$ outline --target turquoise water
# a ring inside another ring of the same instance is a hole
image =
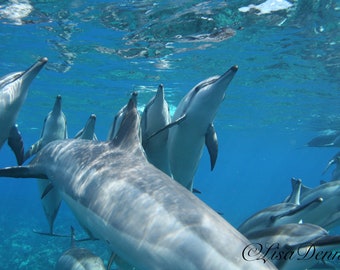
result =
[[[83,126],[91,113],[97,114],[96,133],[99,139],[105,140],[114,115],[127,101],[131,92],[139,91],[138,104],[140,111],[154,94],[159,83],[164,84],[167,100],[173,112],[182,97],[194,86],[205,78],[222,73],[237,63],[239,70],[229,87],[214,121],[219,141],[219,155],[215,169],[211,173],[208,153],[204,152],[195,179],[195,187],[202,192],[199,197],[224,216],[235,227],[256,211],[283,200],[290,192],[290,177],[301,178],[304,184],[315,187],[321,179],[330,180],[330,174],[321,175],[327,163],[339,149],[306,147],[307,142],[326,129],[340,130],[340,91],[339,1],[294,1],[291,8],[261,15],[240,12],[238,8],[262,1],[178,1],[175,6],[172,1],[22,1],[0,1],[0,76],[25,69],[40,57],[46,56],[50,60],[33,82],[17,121],[27,148],[39,138],[45,116],[52,108],[56,94],[62,95],[64,112],[67,118],[69,137],[73,137]],[[69,247],[69,239],[47,237],[32,233],[32,229],[47,231],[48,227],[39,199],[35,180],[2,179],[0,183],[0,253],[1,269],[52,269],[61,253]],[[70,225],[75,226],[78,239],[86,236],[64,203],[55,222],[55,233],[68,234]],[[106,262],[110,254],[99,241],[79,243],[102,257]],[[15,165],[15,159],[6,144],[0,151],[0,167]]]

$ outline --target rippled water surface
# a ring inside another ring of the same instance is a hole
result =
[[[250,215],[264,207],[281,201],[290,193],[290,177],[301,178],[304,184],[315,186],[323,179],[328,180],[331,174],[320,175],[331,157],[339,150],[334,147],[306,147],[307,142],[321,133],[331,130],[340,130],[340,69],[339,2],[330,0],[290,0],[290,7],[267,13],[258,9],[238,10],[251,4],[259,5],[265,1],[122,1],[43,1],[13,0],[0,2],[0,76],[25,69],[40,57],[48,56],[48,63],[31,85],[27,99],[18,117],[18,123],[27,148],[40,137],[44,118],[51,109],[56,95],[61,94],[63,101],[63,110],[67,118],[69,136],[73,137],[93,112],[97,115],[96,133],[99,139],[105,140],[114,115],[127,101],[132,91],[138,91],[138,107],[140,111],[154,94],[159,84],[163,84],[172,114],[183,96],[199,82],[213,75],[221,74],[233,65],[239,65],[239,71],[229,86],[214,122],[219,142],[219,155],[214,171],[210,172],[209,156],[205,150],[195,180],[195,186],[203,193],[198,196],[216,210],[233,225],[237,226]],[[0,232],[3,239],[0,243],[1,269],[53,269],[56,260],[69,245],[69,239],[46,237],[32,233],[32,229],[47,230],[48,226],[41,207],[37,187],[33,180],[5,179],[0,182]],[[55,232],[68,234],[70,225],[75,226],[79,238],[86,236],[67,207],[63,204],[55,223]],[[0,150],[0,167],[15,165],[14,156],[6,145]],[[107,261],[110,254],[99,241],[82,243]]]

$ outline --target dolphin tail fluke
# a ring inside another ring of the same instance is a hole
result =
[[[36,172],[29,166],[17,166],[15,167],[8,167],[0,169],[0,177],[22,178],[33,178],[44,179],[48,179],[48,178],[45,174],[37,172]]]
[[[217,135],[214,128],[213,124],[210,124],[205,135],[205,143],[208,150],[210,156],[211,170],[211,171],[213,170],[217,159],[218,151],[218,146]]]
[[[22,137],[18,129],[17,125],[15,125],[11,128],[8,139],[8,144],[14,153],[16,158],[17,162],[18,165],[22,165],[24,161],[24,145]]]

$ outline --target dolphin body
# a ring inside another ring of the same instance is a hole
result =
[[[149,162],[168,175],[171,176],[168,155],[168,139],[169,129],[166,129],[155,136],[150,137],[157,132],[170,124],[171,120],[169,108],[164,96],[164,89],[163,85],[159,85],[156,95],[151,99],[145,107],[142,114],[141,119],[142,145],[144,149]]]
[[[333,181],[340,180],[340,152],[337,153],[337,154],[333,156],[333,157],[329,162],[326,167],[323,173],[324,175],[332,165],[335,165],[335,167],[332,173],[332,176],[331,181]]]
[[[217,76],[211,77],[197,84],[179,103],[172,119],[174,121],[185,118],[181,123],[172,127],[169,131],[169,137],[168,141],[170,169],[174,179],[190,190],[192,190],[193,184],[193,178],[198,166],[202,153],[204,144],[206,144],[210,156],[211,166],[211,170],[213,169],[217,158],[217,153],[218,149],[216,132],[213,125],[213,121],[220,103],[223,101],[227,87],[238,70],[238,66],[233,66],[221,76]]]
[[[37,75],[48,60],[46,57],[39,59],[39,60],[24,72],[19,72],[11,73],[0,78],[0,148],[3,146],[4,142],[8,139],[9,144],[15,154],[18,164],[21,165],[24,160],[24,154],[23,143],[19,131],[15,125],[18,114],[27,96],[28,89],[32,81]]]
[[[252,232],[268,228],[284,224],[293,223],[297,223],[304,219],[311,212],[321,204],[322,204],[322,198],[316,196],[314,199],[303,204],[297,204],[289,202],[285,202],[272,205],[266,208],[259,211],[251,216],[242,223],[238,228],[239,231],[245,235],[249,235]]]
[[[322,203],[316,207],[311,211],[304,213],[303,222],[313,223],[322,227],[326,229],[330,229],[340,225],[340,179],[335,181],[325,182],[314,188],[310,188],[303,185],[301,186],[300,203],[303,204],[313,200],[316,198],[322,198]]]
[[[107,138],[107,140],[111,140],[114,139],[117,134],[121,124],[122,120],[124,117],[127,110],[127,105],[124,105],[117,113],[114,118],[113,122],[110,128]],[[134,101],[137,105],[137,99],[138,93],[135,91],[131,93],[131,98],[135,100]]]
[[[55,102],[52,111],[49,112],[44,121],[43,128],[40,139],[34,144],[30,148],[25,154],[25,160],[29,158],[38,152],[50,142],[56,140],[63,139],[67,139],[67,127],[66,118],[62,110],[62,99],[60,95],[58,95],[55,100]],[[61,204],[61,198],[58,190],[50,190],[46,196],[42,197],[41,201],[47,221],[48,221],[50,230],[48,234],[53,235],[53,229],[55,220]],[[50,186],[50,182],[45,180],[37,179],[37,183],[41,196],[44,192]]]
[[[91,114],[86,123],[83,129],[82,129],[76,134],[74,138],[77,139],[84,139],[98,141],[98,140],[95,134],[95,130],[96,116],[95,114]]]
[[[338,130],[326,130],[326,131],[309,141],[307,144],[310,147],[340,147],[340,131]]]
[[[97,256],[90,251],[84,248],[80,248],[75,246],[75,241],[74,230],[71,226],[71,248],[64,252],[58,260],[54,270],[104,270],[106,269],[103,262],[101,258]]]
[[[292,223],[277,226],[253,232],[247,235],[248,239],[252,242],[254,246],[258,245],[263,254],[266,254],[265,259],[271,259],[274,264],[281,270],[296,269],[311,269],[321,261],[321,256],[324,256],[324,263],[331,263],[336,256],[336,255],[331,253],[339,248],[337,247],[340,243],[340,236],[330,236],[326,230],[317,225],[305,223],[304,224]],[[330,258],[334,255],[333,260]]]
[[[198,269],[206,270],[235,269],[277,269],[271,262],[247,261],[242,258],[242,250],[249,244],[248,240],[218,214],[190,192],[148,162],[139,140],[139,118],[135,102],[131,98],[118,132],[113,140],[102,142],[83,140],[67,140],[51,142],[38,153],[28,166],[11,167],[0,169],[0,177],[30,178],[35,177],[51,180],[80,223],[97,238],[107,243],[112,251],[124,260],[140,270],[167,269],[187,270]]]

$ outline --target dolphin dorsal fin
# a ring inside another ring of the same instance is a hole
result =
[[[119,129],[117,134],[112,141],[112,143],[116,146],[120,146],[131,147],[132,145],[136,145],[136,143],[140,144],[140,140],[139,136],[140,132],[140,118],[137,110],[137,106],[136,101],[134,98],[130,98],[126,108],[126,112],[123,118]]]
[[[286,201],[292,203],[299,205],[300,203],[300,196],[302,183],[301,179],[293,178],[291,178],[292,192],[290,195],[289,199]]]

